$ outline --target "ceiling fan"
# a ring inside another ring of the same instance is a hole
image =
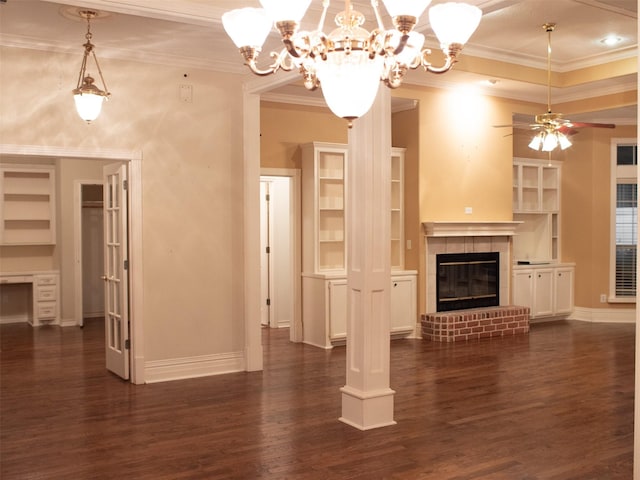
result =
[[[523,123],[517,123],[510,125],[496,125],[497,128],[506,127],[528,127],[532,130],[538,132],[529,144],[529,148],[550,152],[559,146],[563,150],[571,146],[570,136],[579,133],[577,129],[586,127],[605,128],[615,128],[614,124],[579,122],[573,122],[564,118],[562,114],[552,112],[551,107],[551,34],[555,29],[556,23],[545,23],[542,28],[548,33],[547,60],[547,112],[542,114],[535,115],[534,119],[534,123],[529,124]]]

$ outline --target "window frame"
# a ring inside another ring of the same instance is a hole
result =
[[[631,145],[638,146],[637,138],[612,138],[610,159],[611,162],[610,189],[610,255],[609,288],[608,303],[636,303],[636,296],[632,297],[620,296],[616,296],[616,219],[617,197],[617,184],[638,184],[638,171],[639,165],[617,165],[617,150],[618,146]],[[639,247],[636,242],[636,249]]]

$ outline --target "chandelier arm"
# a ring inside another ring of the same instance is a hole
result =
[[[410,37],[406,34],[403,34],[396,48],[393,52],[393,55],[397,55],[401,53],[404,49]]]
[[[379,30],[384,31],[384,25],[381,18],[379,11],[379,4],[378,0],[371,0],[371,5],[374,11],[375,17],[376,15],[376,20],[378,24],[378,28]]]
[[[405,75],[408,69],[407,67],[396,62],[384,70],[383,74],[382,79],[388,88],[395,89],[401,86]]]
[[[431,73],[438,74],[445,73],[449,71],[457,61],[456,55],[447,54],[445,63],[439,67],[435,67],[429,62],[427,58],[431,53],[430,49],[426,49],[421,52],[421,59],[419,64],[411,68],[417,68],[417,66],[421,64],[425,70]]]
[[[274,73],[281,69],[284,71],[291,71],[294,67],[293,62],[289,63],[287,61],[288,51],[286,48],[281,50],[280,52],[272,52],[271,56],[274,60],[272,64],[266,69],[259,69],[256,62],[258,56],[259,50],[251,47],[244,47],[239,50],[245,58],[245,63],[254,74],[261,76],[266,76]]]
[[[306,89],[310,91],[316,90],[320,84],[314,69],[309,69],[306,65],[302,64],[299,70],[303,78],[303,83]]]
[[[324,25],[326,17],[327,12],[330,4],[330,0],[323,0],[323,10],[319,21],[317,30],[320,32],[324,31]]]

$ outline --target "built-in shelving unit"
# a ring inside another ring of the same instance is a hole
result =
[[[391,158],[391,210],[390,233],[391,239],[390,252],[391,266],[392,270],[402,270],[404,267],[404,185],[404,166],[405,148],[393,148]]]
[[[559,162],[519,158],[515,158],[513,165],[513,220],[521,222],[513,239],[513,254],[514,258],[512,300],[513,304],[529,306],[531,319],[569,315],[573,309],[573,291],[575,264],[560,263],[560,215],[561,167]]]
[[[347,268],[346,217],[345,204],[347,179],[348,145],[314,142],[302,146],[302,171],[303,273],[302,284],[303,336],[306,343],[326,348],[345,342],[346,336],[347,301]],[[405,336],[414,333],[416,327],[417,297],[416,291],[417,271],[404,271],[404,164],[405,148],[393,148],[390,163],[390,204],[391,304],[390,330],[392,335]]]
[[[0,170],[0,245],[50,245],[55,243],[55,166],[28,165],[1,165]]]
[[[519,261],[558,261],[560,249],[559,220],[560,202],[560,165],[553,161],[542,161],[531,159],[515,158],[513,165],[513,220],[523,222],[514,238],[514,260]]]

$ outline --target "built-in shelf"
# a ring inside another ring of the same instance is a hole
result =
[[[8,164],[0,166],[0,245],[48,245],[55,244],[55,167],[51,165],[19,165]]]

